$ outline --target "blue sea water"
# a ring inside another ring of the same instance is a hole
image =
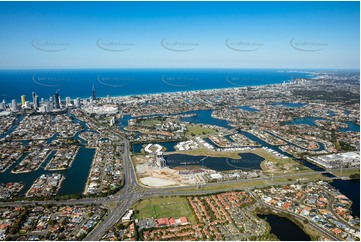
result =
[[[92,94],[92,87],[94,86],[98,97],[131,95],[155,93],[174,92],[196,90],[214,89],[235,87],[254,86],[283,83],[291,80],[295,78],[307,78],[314,77],[305,71],[293,72],[283,71],[272,69],[70,69],[32,70],[0,70],[0,101],[4,98],[8,104],[13,99],[20,101],[20,95],[27,95],[27,100],[32,101],[31,93],[36,92],[40,98],[47,99],[58,90],[62,101],[68,96],[72,98],[89,98]]]

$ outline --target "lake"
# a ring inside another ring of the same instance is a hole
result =
[[[180,113],[183,114],[196,114],[196,116],[189,117],[185,117],[181,118],[181,121],[193,123],[202,124],[206,124],[215,125],[226,128],[231,128],[228,121],[215,118],[211,117],[213,110],[199,110],[195,111],[191,111]]]
[[[352,214],[352,215],[360,217],[360,180],[358,179],[356,180],[336,180],[331,183],[330,184],[336,188],[343,194],[353,201],[351,208]]]
[[[288,125],[302,125],[302,124],[316,127],[317,126],[314,121],[319,120],[325,120],[324,118],[312,117],[306,117],[304,118],[297,118],[291,121],[286,122],[283,124]]]
[[[242,153],[238,155],[242,157],[239,159],[232,159],[224,157],[216,157],[196,156],[177,154],[168,155],[164,156],[167,166],[171,168],[179,167],[181,166],[187,168],[187,166],[195,166],[199,167],[199,166],[207,168],[218,171],[239,170],[246,170],[261,169],[260,165],[264,158],[252,153]]]
[[[271,231],[270,232],[274,234],[282,241],[310,241],[311,239],[302,229],[290,220],[286,218],[271,214],[267,214],[269,215],[256,215],[262,219],[266,218],[271,227]]]

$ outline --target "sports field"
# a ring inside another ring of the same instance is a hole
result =
[[[195,218],[190,207],[186,198],[184,197],[166,197],[164,198],[155,198],[144,200],[135,204],[134,209],[140,212],[135,214],[135,218],[139,219],[152,218],[165,218],[174,217],[172,218],[186,217],[191,224],[195,224],[196,222]]]

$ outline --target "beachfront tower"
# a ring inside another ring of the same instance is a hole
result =
[[[12,111],[17,111],[18,107],[17,109],[17,102],[14,98],[11,103],[11,107]]]
[[[70,107],[71,101],[70,97],[66,97],[66,104],[67,108],[69,105]]]
[[[34,109],[37,110],[35,109],[40,108],[40,99],[38,95],[35,95],[34,102]]]
[[[93,84],[92,91],[92,96],[93,100],[96,100],[96,90],[94,85]]]
[[[54,97],[55,109],[60,109],[60,98],[58,92],[55,92]]]
[[[21,95],[21,104],[24,105],[26,101],[26,95]]]
[[[35,99],[36,93],[34,92],[32,92],[32,99],[34,107],[35,109]]]
[[[4,99],[0,105],[0,109],[2,110],[6,110],[6,102]]]

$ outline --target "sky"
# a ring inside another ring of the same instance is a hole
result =
[[[355,2],[0,2],[0,69],[13,68],[242,68],[359,69],[360,63],[360,2]]]

